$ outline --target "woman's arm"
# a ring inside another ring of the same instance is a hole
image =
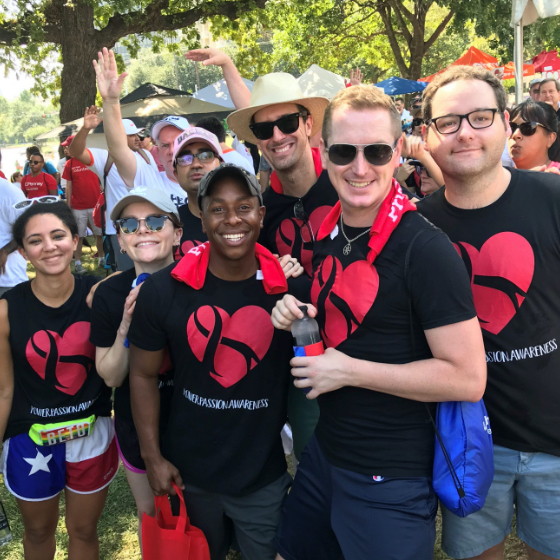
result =
[[[11,410],[14,386],[13,363],[11,349],[9,339],[10,330],[8,316],[8,302],[5,300],[0,300],[0,442],[3,438],[7,425],[9,415]]]
[[[98,373],[109,387],[119,387],[123,382],[129,372],[129,350],[124,345],[130,325],[140,285],[132,289],[125,302],[122,321],[118,329],[116,339],[114,343],[111,347],[96,347],[96,368]]]

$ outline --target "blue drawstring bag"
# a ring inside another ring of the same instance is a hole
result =
[[[465,517],[481,509],[483,505],[494,476],[493,444],[489,420],[483,400],[476,402],[440,402],[437,407],[436,422],[430,413],[436,436],[432,484],[437,496],[446,508],[459,517]]]
[[[427,403],[426,408],[430,419],[434,427],[436,440],[434,457],[432,485],[437,496],[446,508],[459,517],[465,517],[480,510],[483,506],[494,475],[493,444],[489,419],[483,400],[476,402],[456,401],[438,402],[435,422]],[[417,233],[412,239],[405,256],[404,276],[407,280],[411,250],[414,243],[424,230]],[[412,331],[412,302],[410,298],[410,288],[407,283],[409,295],[409,319],[413,352],[413,361],[415,358],[414,335]]]

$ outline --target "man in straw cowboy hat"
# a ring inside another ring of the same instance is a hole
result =
[[[311,262],[316,234],[324,218],[338,201],[338,197],[322,165],[319,150],[310,148],[309,138],[320,130],[325,109],[329,102],[325,97],[305,97],[297,81],[292,75],[284,73],[271,73],[257,79],[250,93],[230,58],[223,52],[213,48],[189,51],[186,55],[188,59],[201,61],[206,65],[221,65],[233,102],[240,109],[229,115],[227,121],[229,128],[235,132],[239,138],[256,144],[274,170],[270,179],[270,187],[262,194],[266,212],[259,242],[274,253],[282,255],[289,254],[296,258],[304,267],[309,276],[312,272]],[[291,387],[288,414],[293,433],[295,457],[299,460],[304,448],[312,434],[318,418],[318,408],[315,402],[306,400],[304,393]]]

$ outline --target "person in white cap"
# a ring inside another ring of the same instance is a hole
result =
[[[156,143],[158,158],[163,168],[160,174],[165,190],[178,207],[186,203],[186,197],[183,190],[179,185],[174,173],[173,154],[173,149],[175,140],[182,132],[190,127],[188,120],[184,116],[171,115],[157,122],[151,128],[151,134],[152,140]]]
[[[530,83],[529,90],[529,94],[533,101],[540,101],[540,90],[541,82],[545,79],[543,78],[534,78]]]
[[[113,248],[118,271],[126,270],[133,267],[133,263],[127,255],[120,252],[115,228],[109,218],[111,212],[116,203],[130,190],[124,177],[120,174],[118,160],[122,157],[120,153],[96,148],[86,148],[86,140],[90,131],[98,126],[101,120],[98,116],[100,109],[92,105],[85,110],[83,127],[77,133],[69,147],[70,156],[77,159],[97,174],[104,188],[106,205],[105,232],[109,236]],[[151,184],[153,174],[157,174],[157,168],[150,153],[139,148],[138,128],[130,119],[122,119],[121,123],[126,136],[126,142],[122,147],[133,159],[138,168],[140,179],[139,184]],[[131,188],[134,183],[130,183]]]

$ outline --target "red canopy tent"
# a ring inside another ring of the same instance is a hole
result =
[[[504,68],[499,65],[498,59],[480,50],[472,46],[462,56],[449,66],[459,65],[476,66],[480,66],[493,72],[502,79],[514,78],[515,74],[513,63],[509,63]],[[535,71],[532,65],[524,65],[523,74],[525,76],[533,75]],[[447,67],[437,73],[417,81],[430,82],[439,74],[445,71]]]
[[[560,59],[556,50],[547,52],[543,50],[540,54],[533,58],[533,64],[536,72],[552,72],[560,70]]]

